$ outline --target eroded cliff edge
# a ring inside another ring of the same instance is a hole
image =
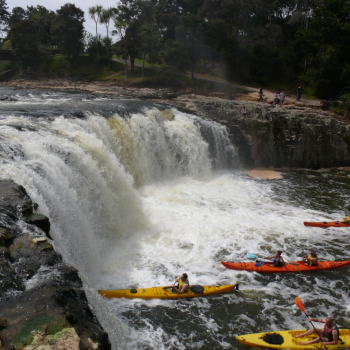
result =
[[[267,104],[242,101],[232,101],[216,98],[193,95],[181,96],[166,103],[170,106],[176,107],[185,112],[191,113],[213,119],[225,125],[229,128],[232,141],[238,149],[240,160],[245,167],[271,167],[280,168],[284,167],[316,169],[330,167],[341,167],[350,165],[350,124],[339,117],[323,111],[306,108],[297,105],[280,107]],[[248,112],[248,118],[242,118],[241,109],[244,104]]]
[[[107,333],[102,328],[89,305],[77,270],[63,261],[61,255],[56,252],[48,239],[50,226],[48,218],[42,215],[33,213],[36,206],[29,197],[24,188],[9,180],[0,180],[0,349],[55,349],[106,350],[111,348]]]

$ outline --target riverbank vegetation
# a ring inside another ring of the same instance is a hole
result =
[[[221,79],[257,86],[275,86],[296,87],[302,83],[309,95],[324,99],[337,99],[350,92],[350,53],[347,47],[350,37],[350,0],[310,0],[252,1],[232,0],[228,1],[204,0],[120,0],[114,8],[90,7],[89,14],[96,24],[96,32],[92,35],[84,30],[84,12],[74,5],[67,3],[54,12],[42,6],[16,7],[9,14],[5,0],[1,0],[0,23],[8,30],[4,42],[12,49],[20,63],[21,69],[26,72],[37,71],[50,62],[57,66],[57,61],[66,62],[66,68],[51,69],[51,73],[62,74],[79,69],[84,54],[105,74],[119,73],[120,67],[111,65],[112,56],[117,55],[125,60],[124,78],[134,77],[137,63],[142,66],[148,63],[152,67],[161,66],[177,72],[190,72],[193,80],[195,74],[205,74]],[[102,38],[97,29],[98,22],[106,26],[107,36]],[[58,54],[65,58],[51,58]],[[143,77],[148,74],[141,68]]]

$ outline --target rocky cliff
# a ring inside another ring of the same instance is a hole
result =
[[[243,165],[247,167],[299,167],[316,169],[326,167],[350,166],[350,124],[344,121],[338,116],[330,114],[321,110],[315,110],[298,106],[277,107],[266,104],[242,101],[230,101],[217,98],[189,95],[169,101],[168,104],[189,113],[192,113],[213,119],[228,126],[231,135],[232,141],[238,148],[239,155]],[[245,105],[249,115],[243,119],[241,111],[243,105]]]
[[[32,350],[36,349],[103,350],[111,348],[107,334],[102,328],[90,307],[82,287],[82,283],[77,270],[63,262],[62,257],[55,250],[49,239],[50,224],[48,218],[43,215],[32,213],[37,206],[31,201],[24,188],[9,180],[0,180],[0,349],[23,349]]]

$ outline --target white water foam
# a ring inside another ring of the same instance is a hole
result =
[[[242,292],[212,298],[174,301],[109,300],[108,305],[122,323],[124,339],[113,347],[133,349],[204,349],[238,348],[233,336],[242,333],[303,327],[304,320],[293,303],[296,294],[311,303],[316,312],[319,304],[328,313],[337,314],[337,304],[349,305],[349,299],[345,292],[349,280],[348,275],[336,274],[330,278],[336,289],[330,296],[328,280],[320,275],[298,275],[293,277],[261,276],[253,273],[229,271],[220,264],[221,260],[243,261],[247,252],[262,256],[271,255],[276,249],[283,249],[286,261],[296,260],[306,248],[319,248],[326,260],[341,257],[342,242],[335,244],[336,249],[330,248],[328,242],[336,234],[328,230],[330,236],[310,234],[310,230],[302,225],[302,220],[323,220],[330,217],[327,213],[294,205],[286,200],[281,186],[279,196],[274,193],[274,183],[259,182],[238,171],[213,172],[212,167],[222,168],[227,160],[227,152],[233,156],[232,147],[222,126],[174,111],[175,119],[171,120],[164,112],[154,109],[125,118],[117,116],[109,119],[87,112],[85,120],[56,117],[50,120],[8,116],[0,120],[1,154],[0,178],[11,178],[25,187],[34,201],[39,203],[39,212],[48,215],[52,224],[52,235],[57,246],[67,261],[75,265],[88,279],[86,283],[97,289],[113,289],[167,285],[179,274],[188,272],[191,284],[226,284],[240,281]],[[211,147],[203,135],[203,124],[212,131]],[[95,305],[102,305],[105,301],[90,291]],[[115,321],[105,312],[104,324]],[[113,324],[108,324],[109,333],[113,332]],[[345,234],[344,230],[338,228],[337,234]]]

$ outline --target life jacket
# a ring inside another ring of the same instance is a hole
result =
[[[338,341],[339,339],[339,331],[338,327],[334,324],[335,325],[331,328],[327,327],[327,325],[324,326],[323,332],[323,336],[327,338],[330,342],[334,340],[333,337],[333,333],[332,333],[335,329],[338,333]]]
[[[186,284],[188,285],[188,288],[186,292],[189,290],[189,282],[187,279],[184,283],[181,279],[181,276],[179,276],[176,280],[177,283],[178,281],[178,285],[177,289],[181,291],[183,285]]]
[[[278,257],[274,257],[273,260],[273,265],[276,267],[282,267],[283,265],[282,261],[281,263],[280,260],[281,257],[280,256]]]
[[[308,266],[317,266],[317,261],[315,265],[312,260],[309,260],[308,262]],[[313,259],[313,256],[312,258],[311,253],[308,257],[308,259]]]

